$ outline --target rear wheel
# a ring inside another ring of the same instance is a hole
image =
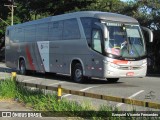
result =
[[[118,78],[107,78],[107,81],[110,83],[115,83],[120,79]]]
[[[20,74],[24,75],[28,72],[26,72],[26,68],[25,61],[23,60],[21,60],[19,66],[19,70]]]
[[[80,63],[76,63],[74,67],[72,73],[73,71],[72,75],[72,79],[76,82],[79,83],[83,83],[84,81],[83,71],[82,67]]]

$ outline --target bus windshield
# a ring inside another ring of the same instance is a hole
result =
[[[141,33],[139,25],[120,24],[118,24],[120,23],[106,23],[107,28],[109,32],[109,40],[108,38],[105,42],[105,52],[110,54],[124,58],[128,58],[132,59],[145,56],[146,54],[145,45],[144,40]]]

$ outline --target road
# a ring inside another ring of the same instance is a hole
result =
[[[17,76],[19,81],[24,81],[30,83],[37,83],[52,86],[56,86],[56,88],[58,84],[61,84],[63,88],[67,88],[67,89],[83,91],[100,94],[127,98],[131,98],[133,99],[146,101],[159,102],[160,104],[160,77],[156,76],[141,78],[122,78],[116,83],[109,83],[105,80],[101,79],[93,79],[89,81],[84,84],[75,83],[70,80],[70,77],[62,75],[53,75],[49,74],[46,75],[42,74],[37,73],[33,74],[28,76],[19,75]],[[86,104],[91,104],[96,110],[100,105],[104,105],[115,106],[122,110],[129,111],[135,109],[138,111],[154,110],[156,109],[151,109],[143,107],[136,106],[120,103],[95,99],[91,98],[76,96],[74,95],[64,94],[63,97],[70,100],[74,100],[78,102]],[[0,77],[3,78],[10,76],[11,69],[5,67],[4,63],[0,63]]]

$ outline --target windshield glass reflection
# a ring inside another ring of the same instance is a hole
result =
[[[109,31],[109,40],[108,38],[105,42],[105,49],[106,53],[109,53],[114,55],[119,56],[126,58],[135,58],[144,56],[146,51],[145,50],[144,41],[141,34],[140,29],[138,25],[128,25],[113,23],[106,23],[108,31]]]

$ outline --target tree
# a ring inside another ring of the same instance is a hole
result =
[[[81,9],[84,10],[94,10],[98,11],[111,12],[115,12],[120,13],[125,4],[119,0],[93,0],[91,4],[84,8]]]
[[[28,21],[46,17],[56,15],[62,14],[75,11],[80,11],[84,10],[112,12],[123,14],[134,17],[135,18],[139,21],[142,26],[144,26],[148,27],[153,30],[154,34],[154,41],[153,45],[156,46],[160,45],[159,38],[160,40],[159,32],[160,34],[160,1],[158,0],[138,0],[132,1],[128,0],[128,2],[123,2],[119,0],[1,0],[0,3],[0,18],[4,20],[4,21],[0,20],[0,38],[4,35],[7,24],[5,23],[10,23],[10,14],[11,14],[10,10],[6,7],[4,7],[4,4],[12,4],[14,3],[17,7],[16,9],[15,7],[14,18],[14,24],[21,23]],[[159,47],[154,47],[155,48],[154,50],[155,56],[159,56],[156,49],[160,49]],[[160,60],[158,57],[157,60]]]
[[[159,60],[160,62],[160,56],[159,58],[160,52],[160,35],[159,37],[160,29],[160,1],[158,0],[136,0],[136,1],[129,4],[123,9],[123,13],[129,15],[129,16],[133,16],[135,18],[139,21],[141,26],[145,26],[151,29],[153,29],[152,30],[154,34],[154,40],[152,44],[147,42],[147,47],[148,51],[149,49],[151,50],[147,52],[150,54],[151,52],[152,54],[151,58],[154,58],[154,63],[153,63],[155,67],[154,68],[158,70],[160,67]]]
[[[7,21],[6,21],[8,18],[8,12],[9,12],[8,8],[3,5],[8,3],[9,2],[5,0],[1,0],[0,3],[0,40],[2,36],[4,36],[6,25],[7,27]]]

